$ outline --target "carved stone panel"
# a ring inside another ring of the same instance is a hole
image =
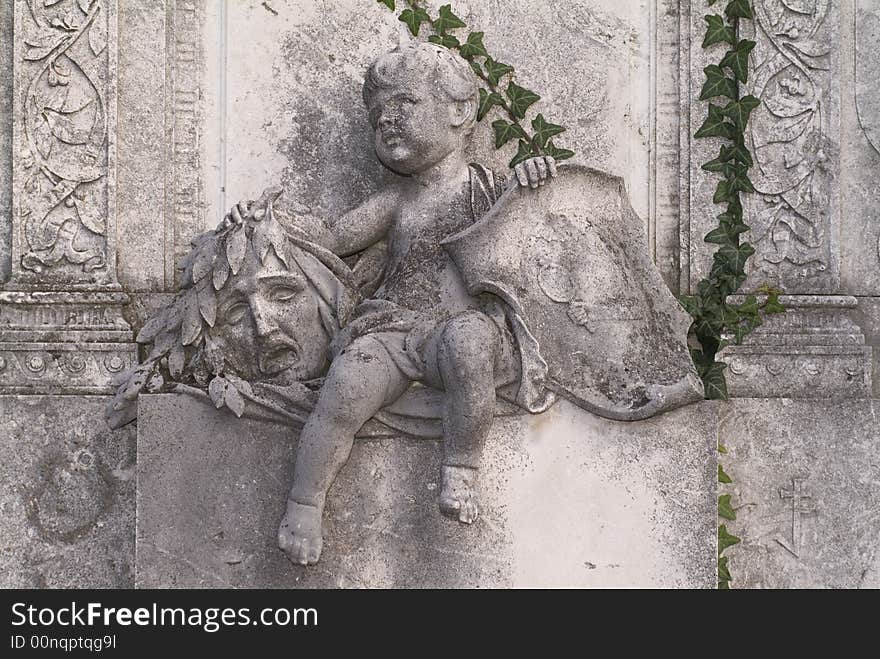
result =
[[[49,3],[18,0],[15,4],[14,104],[14,186],[12,279],[6,287],[58,290],[86,286],[93,289],[115,289],[116,285],[114,206],[115,182],[115,3],[104,0],[64,0]]]
[[[276,535],[297,440],[286,426],[241,418],[184,395],[150,395],[142,398],[138,435],[137,587],[401,588],[414,587],[715,587],[716,495],[715,431],[718,407],[705,402],[630,425],[602,419],[562,402],[541,418],[501,420],[490,438],[484,462],[486,500],[482,519],[469,528],[435,514],[439,460],[437,443],[431,440],[409,441],[394,437],[355,442],[350,464],[341,472],[328,497],[325,554],[317,568],[291,564],[277,547]]]
[[[738,520],[726,523],[730,531],[743,541],[727,551],[734,587],[743,588],[880,588],[880,531],[880,493],[876,487],[880,474],[876,454],[880,433],[875,400],[835,402],[742,399],[731,402],[722,416],[718,434],[728,451],[723,464],[734,482],[723,491],[731,493]]]
[[[834,74],[839,66],[840,13],[838,0],[757,0],[754,4],[756,45],[752,58],[748,91],[763,101],[751,118],[747,137],[756,162],[751,175],[758,193],[746,196],[750,240],[756,249],[749,282],[753,287],[767,281],[789,293],[835,293],[838,285],[838,251],[835,231],[839,226],[839,146],[840,142],[839,75]]]

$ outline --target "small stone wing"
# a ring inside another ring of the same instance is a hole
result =
[[[556,393],[603,417],[635,421],[703,398],[703,388],[691,361],[686,342],[690,319],[667,288],[650,257],[642,223],[631,208],[621,179],[580,166],[561,167],[558,178],[536,190],[518,188],[507,191],[481,221],[444,242],[472,294],[493,293],[509,304],[524,364],[521,391],[521,405]]]

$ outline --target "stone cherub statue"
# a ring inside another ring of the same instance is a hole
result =
[[[518,165],[507,189],[488,169],[466,163],[464,149],[475,125],[478,89],[466,64],[442,46],[411,42],[376,60],[367,74],[364,91],[379,160],[400,178],[334,222],[303,216],[279,223],[271,204],[280,191],[267,191],[259,201],[238,204],[215,232],[199,237],[185,265],[185,288],[172,305],[144,327],[137,340],[154,344],[146,362],[124,376],[108,415],[113,426],[133,419],[132,402],[141,390],[160,391],[172,380],[191,393],[206,389],[213,402],[242,415],[250,403],[267,417],[301,427],[289,500],[278,533],[279,546],[298,564],[316,563],[321,555],[323,509],[329,488],[347,460],[355,439],[382,428],[442,439],[441,511],[467,524],[478,517],[477,476],[482,447],[497,413],[546,410],[560,394],[592,412],[624,420],[640,419],[703,397],[684,342],[688,322],[641,246],[640,223],[630,209],[619,180],[582,167],[557,168],[552,158],[535,158]],[[353,270],[340,258],[360,255]]]

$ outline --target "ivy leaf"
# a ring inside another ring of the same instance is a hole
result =
[[[732,479],[725,472],[722,465],[718,464],[718,483],[728,484],[732,483]]]
[[[704,242],[716,244],[728,244],[732,242],[732,239],[730,234],[726,228],[719,226],[708,233],[704,238]]]
[[[738,91],[735,80],[728,77],[718,65],[713,64],[703,68],[707,79],[702,88],[699,99],[704,100],[720,96],[728,97],[732,99],[736,98]]]
[[[494,60],[491,58],[487,58],[485,62],[486,75],[490,83],[493,87],[497,87],[500,79],[506,75],[514,72],[514,67]]]
[[[496,106],[502,106],[504,103],[504,98],[499,94],[495,92],[487,92],[484,88],[480,88],[479,93],[479,105],[477,117],[478,121],[482,121],[492,108]]]
[[[528,108],[540,100],[540,96],[532,91],[522,87],[511,81],[508,86],[506,92],[507,96],[510,100],[510,109],[514,116],[520,119],[524,118]]]
[[[753,14],[749,0],[731,0],[725,10],[726,15],[730,18],[738,18],[753,19]]]
[[[736,33],[733,27],[726,24],[723,17],[719,15],[708,15],[704,17],[708,25],[706,35],[701,47],[705,49],[711,46],[718,43],[726,42],[732,45],[736,44]]]
[[[718,254],[726,263],[731,272],[743,272],[746,261],[755,253],[755,250],[748,242],[741,245],[724,245],[718,250]]]
[[[730,180],[726,179],[719,181],[713,196],[713,203],[718,204],[728,201],[731,195],[735,194],[735,190]]]
[[[727,530],[726,525],[720,525],[718,531],[718,550],[719,554],[723,553],[728,548],[741,542],[741,539],[731,534]]]
[[[779,300],[779,294],[775,292],[769,294],[763,306],[763,311],[769,314],[780,313],[784,313],[786,309]]]
[[[488,57],[488,54],[483,43],[484,32],[473,32],[469,34],[466,43],[462,44],[459,50],[459,54],[464,58],[469,60],[476,56]]]
[[[718,571],[719,589],[729,589],[728,583],[732,580],[729,570],[728,561],[728,557],[723,556],[718,559]]]
[[[749,120],[751,114],[761,103],[759,99],[751,95],[748,95],[738,100],[734,100],[729,103],[723,109],[723,113],[732,120],[741,133],[743,131]]]
[[[678,297],[679,302],[683,308],[689,315],[694,316],[699,312],[699,301],[697,297],[692,295],[683,295]],[[692,351],[692,359],[696,362],[699,358],[695,356],[694,357],[693,352],[702,352],[700,351]]]
[[[712,400],[728,400],[728,395],[726,381],[723,371],[728,366],[722,362],[715,362],[707,371],[703,379],[705,390],[706,398]]]
[[[755,189],[747,174],[748,168],[741,165],[733,167],[732,177],[729,180],[732,191],[736,191],[748,193],[754,192]]]
[[[742,144],[726,146],[728,145],[721,146],[718,157],[702,165],[702,169],[713,172],[720,172],[726,175],[731,172],[734,163],[739,163],[747,167],[751,167],[753,163],[750,153]]]
[[[718,515],[729,520],[736,520],[736,512],[732,507],[730,502],[731,494],[720,495],[718,501]]]
[[[451,5],[442,5],[439,11],[439,18],[433,22],[434,31],[440,34],[444,34],[447,30],[466,27],[466,24],[452,12]],[[416,11],[425,11],[422,9],[416,9]]]
[[[518,144],[518,151],[516,155],[509,164],[509,168],[514,168],[519,164],[535,156],[532,150],[532,147],[529,141],[520,140]]]
[[[428,37],[428,41],[432,43],[438,44],[450,49],[455,49],[460,47],[461,45],[460,41],[455,36],[448,34],[441,35],[432,35]]]
[[[754,163],[749,151],[741,140],[738,140],[738,143],[728,146],[722,146],[719,158],[728,161],[736,161],[750,168]]]
[[[720,137],[732,139],[736,132],[736,127],[726,119],[722,112],[722,108],[710,103],[708,116],[699,130],[695,133],[695,137],[699,138],[708,137]]]
[[[572,158],[576,155],[574,151],[558,147],[550,139],[544,150],[546,154],[554,158],[557,162]]]
[[[722,454],[727,454],[728,452],[726,446],[720,443],[718,445],[718,452]]]
[[[413,36],[418,36],[421,24],[426,22],[431,23],[430,17],[423,7],[415,7],[412,9],[407,9],[401,12],[398,20],[406,24]]]
[[[729,162],[722,161],[719,157],[713,160],[703,164],[702,169],[706,171],[717,173],[721,173],[726,177],[733,173],[733,165]]]
[[[719,66],[729,68],[734,74],[737,80],[743,83],[748,82],[748,68],[749,56],[756,44],[754,41],[744,39],[739,41],[733,49],[728,51]]]
[[[495,135],[495,148],[499,149],[513,139],[518,138],[522,140],[528,140],[528,136],[519,124],[509,122],[503,119],[495,120],[492,125]]]
[[[543,150],[551,138],[566,131],[564,127],[547,122],[542,114],[538,114],[533,120],[531,124],[535,132],[533,140],[538,147]]]
[[[395,6],[395,0],[378,0],[378,2],[385,5],[389,10],[394,11],[396,7]]]

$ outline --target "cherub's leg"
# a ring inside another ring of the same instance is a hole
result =
[[[466,523],[474,523],[479,513],[476,489],[476,476],[483,447],[493,421],[496,397],[495,392],[494,368],[500,340],[494,324],[483,314],[473,312],[453,318],[446,324],[438,349],[438,366],[446,394],[446,400],[443,419],[444,443],[442,486],[439,503],[441,511]]]
[[[279,530],[279,545],[293,561],[304,564],[315,563],[319,559],[322,545],[321,523],[326,495],[337,474],[349,457],[356,433],[378,410],[397,399],[410,383],[377,341],[367,338],[356,341],[335,359],[323,385],[315,408],[301,432],[287,510]]]

